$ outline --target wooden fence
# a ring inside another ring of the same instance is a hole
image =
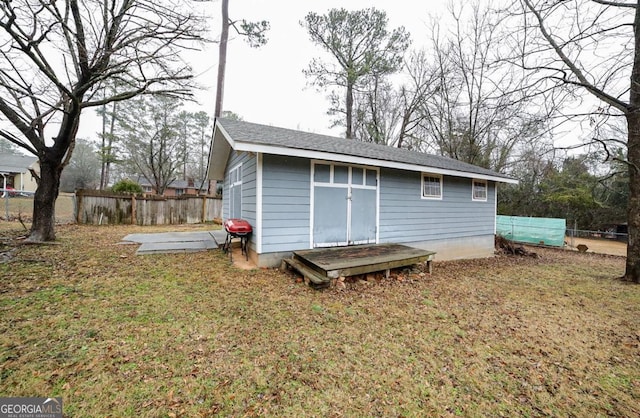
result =
[[[75,215],[76,222],[80,224],[125,224],[150,225],[197,223],[212,221],[216,218],[221,218],[222,210],[222,202],[221,198],[209,196],[185,196],[169,197],[150,195],[140,195],[116,194],[91,190],[78,190],[76,194]]]

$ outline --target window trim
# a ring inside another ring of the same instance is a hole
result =
[[[472,187],[471,189],[472,201],[481,202],[487,202],[488,198],[488,182],[487,180],[477,179],[472,179]],[[477,198],[475,193],[476,187],[476,183],[482,183],[484,186],[484,197],[482,198]]]
[[[428,200],[443,200],[443,175],[441,174],[430,173],[426,172],[421,172],[421,198]],[[435,178],[439,179],[440,187],[440,195],[425,195],[425,177]]]

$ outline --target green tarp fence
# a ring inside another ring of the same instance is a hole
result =
[[[497,215],[496,220],[496,233],[507,239],[518,242],[556,246],[560,247],[564,245],[564,241],[566,229],[566,220],[555,218],[544,218],[522,217]]]

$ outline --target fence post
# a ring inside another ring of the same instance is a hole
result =
[[[77,224],[81,224],[82,203],[83,203],[82,193],[82,189],[76,190],[76,194],[75,192],[76,198],[76,222]]]
[[[208,197],[204,196],[202,198],[202,210],[201,223],[205,223],[206,221],[206,214],[207,202],[207,198]]]
[[[77,223],[78,211],[78,207],[77,196],[75,192],[74,193],[72,197],[73,207],[73,218],[76,223]]]
[[[134,225],[136,224],[136,201],[135,194],[131,194],[131,224]]]

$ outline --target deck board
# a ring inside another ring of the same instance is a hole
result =
[[[294,257],[300,259],[311,267],[331,278],[336,278],[342,276],[348,276],[386,270],[432,260],[435,252],[420,249],[399,244],[370,244],[354,246],[323,248],[308,250],[294,251]]]

